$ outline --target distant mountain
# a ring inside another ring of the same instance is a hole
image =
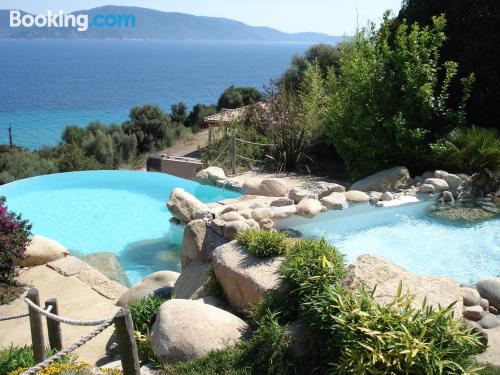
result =
[[[71,14],[88,14],[90,22],[97,15],[134,15],[136,23],[135,27],[91,27],[86,31],[78,31],[74,28],[23,27],[9,28],[9,10],[0,10],[0,38],[25,39],[138,39],[212,41],[278,41],[301,42],[320,42],[337,43],[342,37],[310,32],[298,33],[286,33],[267,27],[256,27],[247,25],[241,22],[223,18],[196,16],[180,13],[167,12],[137,7],[115,6],[104,6],[87,10],[77,11]],[[22,11],[23,15],[28,13]]]

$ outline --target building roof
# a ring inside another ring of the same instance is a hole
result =
[[[204,125],[225,125],[230,124],[238,120],[250,109],[255,106],[258,106],[262,108],[266,106],[266,104],[262,102],[234,109],[224,109],[220,112],[206,117],[204,119]]]

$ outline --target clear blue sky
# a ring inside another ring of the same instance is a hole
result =
[[[333,35],[352,35],[356,27],[357,19],[360,26],[365,26],[368,20],[379,20],[385,10],[390,9],[396,14],[400,7],[401,0],[268,0],[70,0],[0,0],[0,9],[20,9],[33,13],[45,13],[49,10],[57,11],[62,9],[68,12],[76,10],[91,8],[104,5],[130,5],[169,11],[182,12],[197,15],[224,17],[241,21],[254,26],[268,26],[287,32],[315,31],[327,33]]]

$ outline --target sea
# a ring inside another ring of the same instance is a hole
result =
[[[222,91],[230,85],[249,86],[262,89],[273,79],[277,79],[290,63],[294,55],[303,53],[311,43],[261,42],[221,42],[118,40],[0,40],[0,144],[8,143],[8,128],[12,128],[13,143],[32,150],[45,146],[58,145],[63,129],[69,125],[85,126],[90,122],[99,121],[105,124],[121,123],[127,119],[131,107],[147,104],[156,104],[168,112],[172,103],[184,102],[190,107],[196,103],[215,104]]]

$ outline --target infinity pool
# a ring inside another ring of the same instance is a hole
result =
[[[99,252],[112,252],[118,256],[131,283],[134,284],[150,273],[164,269],[179,270],[180,245],[182,241],[182,230],[169,222],[171,216],[165,205],[173,188],[181,187],[205,202],[209,202],[238,196],[239,194],[165,174],[146,172],[124,171],[84,171],[40,176],[14,182],[0,187],[0,195],[7,196],[7,204],[10,210],[20,213],[33,224],[32,232],[57,240],[75,254],[86,255]]]
[[[416,203],[387,208],[378,208],[371,206],[359,206],[340,211],[330,211],[319,215],[311,222],[294,223],[293,219],[286,223],[306,236],[315,237],[324,237],[346,255],[346,261],[351,262],[362,254],[371,253],[380,255],[413,272],[421,274],[448,275],[465,284],[477,282],[480,277],[500,276],[500,218],[471,224],[459,223],[433,217],[425,212],[430,203]]]

